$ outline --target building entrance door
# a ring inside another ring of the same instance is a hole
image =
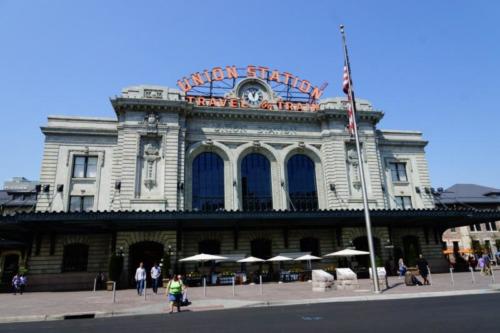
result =
[[[150,273],[151,269],[155,263],[159,264],[164,254],[164,246],[158,242],[148,241],[144,241],[133,244],[129,248],[129,280],[130,286],[135,286],[135,274],[136,270],[139,266],[140,262],[143,262],[145,270],[146,270],[147,282],[148,287],[152,285]]]
[[[1,279],[1,284],[7,291],[10,286],[11,286],[11,282],[14,275],[18,272],[19,266],[19,255],[17,254],[9,254],[4,257]]]

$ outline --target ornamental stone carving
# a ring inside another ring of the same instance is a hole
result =
[[[356,197],[361,195],[361,183],[359,165],[359,161],[355,146],[347,146],[347,158],[346,158],[348,174],[350,188],[351,196],[356,196]]]
[[[150,190],[157,185],[157,162],[160,158],[159,154],[159,150],[156,146],[151,143],[147,143],[144,147],[144,155],[143,155],[145,171],[144,184]]]
[[[150,134],[155,134],[158,132],[158,128],[159,118],[158,114],[152,112],[148,114],[147,114],[143,122],[146,126],[147,133]]]

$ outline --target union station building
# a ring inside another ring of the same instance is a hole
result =
[[[194,264],[180,265],[177,260],[200,252],[222,255],[268,257],[291,252],[305,252],[321,255],[348,247],[367,250],[367,242],[363,216],[359,164],[353,139],[347,131],[346,99],[321,97],[322,90],[293,75],[278,73],[258,69],[253,74],[247,69],[239,69],[235,76],[229,69],[225,72],[196,73],[180,81],[176,89],[157,86],[135,86],[126,88],[110,100],[115,116],[108,118],[50,116],[41,129],[45,137],[36,212],[7,215],[0,219],[0,265],[9,257],[18,256],[19,266],[28,267],[32,289],[68,289],[89,288],[97,271],[107,272],[110,254],[119,253],[125,257],[124,280],[128,280],[141,260],[148,266],[169,251],[175,271],[188,272],[196,268]],[[357,102],[359,133],[364,160],[376,255],[380,266],[401,258],[414,265],[417,254],[422,253],[428,260],[433,271],[444,271],[448,266],[442,254],[442,234],[447,228],[499,219],[498,212],[483,210],[435,208],[425,151],[427,143],[420,132],[378,129],[378,124],[385,114],[360,98]],[[367,258],[358,258],[358,269],[369,267]]]

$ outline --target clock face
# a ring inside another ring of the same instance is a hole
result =
[[[253,107],[258,107],[263,101],[265,96],[265,92],[264,91],[260,86],[256,85],[249,85],[251,86],[244,87],[242,90],[241,94],[241,98],[249,105]]]

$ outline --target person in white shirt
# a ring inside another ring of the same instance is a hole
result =
[[[142,295],[143,289],[144,291],[144,286],[146,278],[146,272],[143,266],[143,262],[140,262],[140,264],[136,271],[135,275],[135,279],[137,288],[137,292],[139,296]]]
[[[157,294],[161,273],[160,267],[158,266],[156,262],[155,262],[150,272],[152,281],[152,288],[154,293]]]

